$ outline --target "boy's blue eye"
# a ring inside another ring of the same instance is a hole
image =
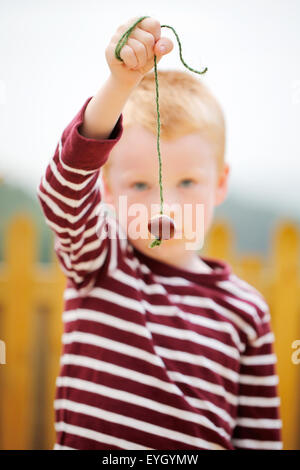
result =
[[[184,182],[193,182],[191,183],[195,182],[191,179],[185,179],[181,181],[181,183]],[[190,185],[184,185],[186,187]]]
[[[139,186],[139,189],[144,189],[143,187],[144,185],[144,187],[148,185],[147,184],[143,182],[137,182],[133,184],[133,187],[135,187]]]

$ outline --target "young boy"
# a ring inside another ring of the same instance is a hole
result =
[[[55,250],[68,281],[65,294],[63,349],[54,405],[57,437],[54,449],[171,449],[282,449],[281,422],[279,412],[278,380],[268,305],[258,291],[234,274],[227,262],[200,256],[198,250],[187,249],[186,229],[200,230],[199,223],[203,223],[205,235],[213,221],[213,208],[226,197],[229,168],[224,161],[225,126],[221,108],[206,87],[190,73],[171,71],[159,72],[162,171],[164,203],[176,207],[171,214],[175,219],[186,203],[193,208],[192,215],[176,228],[181,237],[164,240],[160,246],[149,248],[154,236],[135,237],[134,218],[129,207],[144,207],[147,215],[142,224],[147,226],[154,204],[159,214],[159,195],[154,74],[147,74],[153,67],[155,53],[158,63],[162,56],[160,45],[165,44],[167,54],[174,47],[170,39],[160,37],[160,22],[147,17],[134,29],[121,52],[122,63],[113,56],[119,37],[134,23],[135,17],[119,28],[106,49],[106,58],[112,74],[95,96],[88,98],[63,133],[38,189],[38,195],[47,223],[55,233]],[[105,210],[98,180],[101,168],[106,202],[116,209],[117,218]],[[195,224],[195,206],[204,205],[204,220]]]

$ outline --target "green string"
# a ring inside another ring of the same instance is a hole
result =
[[[159,160],[159,174],[160,196],[160,214],[163,215],[163,198],[162,175],[162,167],[160,149],[159,139],[160,135],[160,124],[159,101],[158,81],[157,72],[157,64],[156,55],[154,55],[154,69],[155,73],[156,93],[157,119],[158,128],[157,131],[157,148]],[[120,56],[120,52],[122,48],[126,43],[131,33],[137,24],[149,16],[143,16],[136,21],[122,36],[119,41],[115,49],[115,56],[118,60],[123,61]],[[170,29],[174,32],[179,46],[180,59],[184,66],[191,71],[199,74],[203,74],[207,71],[207,67],[202,70],[203,71],[198,71],[188,66],[184,61],[182,55],[182,50],[180,41],[178,36],[174,28],[168,25],[161,25],[161,28],[166,27]],[[159,246],[162,242],[162,240],[156,237],[156,239],[151,243],[150,247]]]

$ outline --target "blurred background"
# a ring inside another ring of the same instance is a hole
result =
[[[181,41],[183,60],[196,70],[208,66],[208,72],[200,77],[216,96],[224,111],[227,128],[226,158],[231,167],[228,199],[216,209],[216,219],[202,252],[231,262],[234,271],[261,291],[270,305],[277,357],[283,426],[284,449],[300,449],[300,357],[297,351],[300,345],[300,101],[300,0],[223,0],[149,1],[114,2],[65,0],[3,0],[0,5],[0,343],[0,449],[52,449],[54,441],[54,422],[53,399],[61,345],[64,277],[55,259],[52,234],[46,225],[36,197],[37,186],[55,149],[60,134],[89,96],[94,94],[110,73],[104,55],[105,48],[119,25],[134,16],[152,16],[175,29]],[[180,60],[177,41],[171,29],[162,28],[162,36],[168,36],[174,43],[173,52],[159,62],[159,69],[177,68],[186,70]]]

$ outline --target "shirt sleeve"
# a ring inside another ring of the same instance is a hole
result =
[[[269,308],[267,307],[265,313],[261,315],[261,321],[258,327],[258,333],[257,338],[248,342],[245,350],[241,356],[240,374],[239,381],[239,401],[237,411],[236,425],[233,431],[232,440],[235,449],[239,449],[278,450],[282,449],[282,423],[280,415],[280,399],[278,391],[278,386],[279,380],[276,367],[277,359],[274,349],[274,335],[271,329]]]
[[[87,138],[80,134],[78,129],[82,123],[85,109],[92,97],[89,97],[76,115],[64,130],[57,145],[53,156],[50,160],[37,188],[37,195],[44,214],[46,223],[54,233],[54,248],[62,269],[71,285],[80,290],[85,289],[93,283],[95,276],[104,266],[110,254],[109,232],[106,212],[102,212],[101,195],[98,179],[101,167],[106,162],[113,147],[121,138],[123,131],[123,114],[120,115],[113,130],[107,139],[99,139]]]

